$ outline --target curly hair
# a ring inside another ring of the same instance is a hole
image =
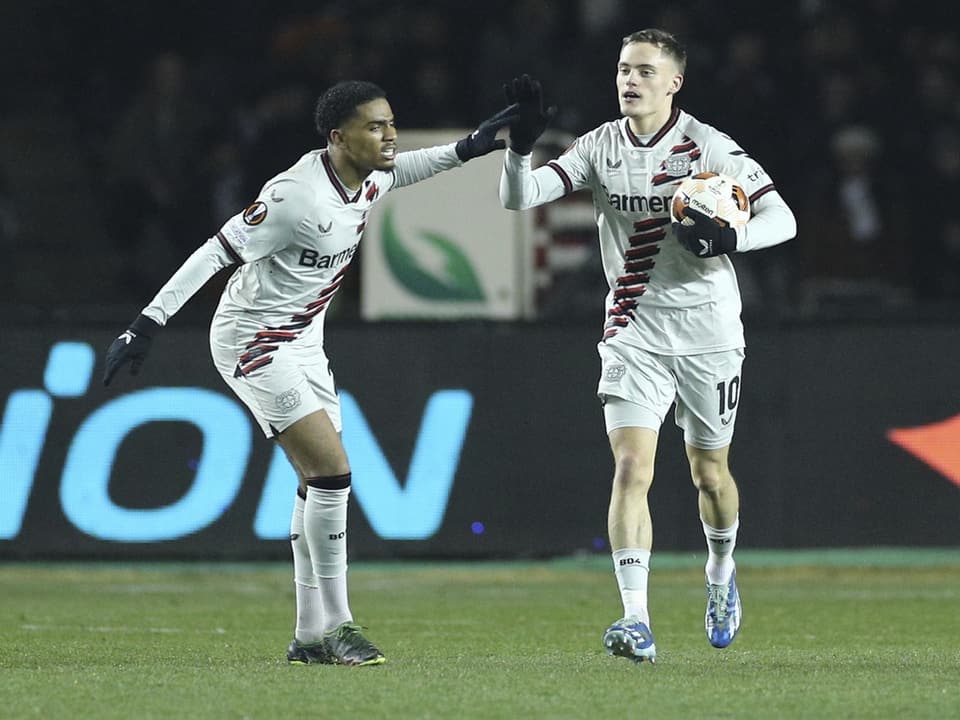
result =
[[[330,132],[339,127],[346,121],[356,114],[356,110],[358,106],[379,98],[385,98],[386,94],[384,90],[372,82],[351,80],[337,83],[326,90],[321,94],[316,103],[314,115],[316,129],[324,141],[328,141]]]

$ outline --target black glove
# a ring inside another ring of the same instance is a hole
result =
[[[462,162],[484,155],[498,149],[504,149],[506,145],[505,140],[496,139],[497,132],[517,118],[519,105],[514,103],[500,111],[493,116],[482,122],[473,133],[457,142],[455,148],[457,154]]]
[[[677,222],[673,223],[675,233],[681,244],[694,254],[701,258],[712,257],[736,251],[737,241],[736,229],[728,226],[722,226],[705,214],[692,208],[687,207],[684,211],[685,216],[694,220],[694,225],[687,225]]]
[[[538,81],[525,74],[512,80],[504,85],[504,92],[508,103],[519,103],[519,115],[510,128],[510,146],[513,151],[524,156],[531,153],[535,142],[545,130],[548,124],[557,111],[555,105],[544,109],[541,85]]]
[[[106,354],[103,382],[104,386],[108,386],[116,373],[125,363],[130,362],[130,375],[137,375],[149,350],[152,337],[161,326],[153,320],[141,313],[124,332],[111,343]]]

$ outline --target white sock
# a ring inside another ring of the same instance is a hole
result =
[[[612,555],[616,577],[624,610],[624,617],[638,616],[642,622],[649,626],[649,613],[647,605],[647,594],[650,556],[650,550],[639,548],[627,548],[614,551]]]
[[[323,621],[324,631],[329,631],[344,622],[353,621],[348,601],[346,577],[347,565],[346,538],[347,506],[350,489],[324,489],[308,486],[304,514],[304,528],[314,573],[317,577],[324,614]]]
[[[344,622],[352,622],[353,618],[348,604],[347,581],[347,575],[345,570],[341,575],[329,578],[320,577],[320,594],[323,600],[324,606],[327,610],[325,614],[324,632],[330,632]]]
[[[704,533],[707,541],[708,555],[705,570],[708,583],[722,585],[728,583],[735,568],[733,556],[739,524],[739,515],[731,527],[724,529],[713,528],[701,519]]]
[[[323,611],[317,578],[314,574],[307,542],[304,533],[304,499],[297,494],[291,519],[290,538],[293,557],[295,589],[296,593],[296,624],[294,637],[301,642],[309,644],[322,640],[323,626]]]
[[[303,644],[312,644],[321,641],[324,632],[323,619],[323,609],[321,595],[318,586],[307,586],[295,582],[297,610],[297,619],[294,637]]]

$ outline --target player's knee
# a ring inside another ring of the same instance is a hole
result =
[[[718,493],[734,481],[726,464],[717,458],[692,458],[690,463],[691,477],[696,488],[702,492],[711,493]]]
[[[288,457],[301,480],[301,488],[305,489],[309,478],[344,475],[350,473],[351,469],[345,453],[339,448],[298,447],[291,449],[285,448]]]
[[[653,465],[648,459],[643,457],[638,453],[627,452],[620,455],[616,460],[616,469],[614,481],[621,489],[633,491],[646,491],[651,486],[653,478]]]

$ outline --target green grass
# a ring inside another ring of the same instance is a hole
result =
[[[955,718],[960,716],[960,550],[791,553],[737,553],[746,624],[734,646],[722,652],[709,647],[703,635],[702,557],[656,554],[651,583],[652,618],[658,646],[658,664],[640,666],[603,654],[599,635],[621,611],[608,558],[516,563],[355,563],[350,571],[353,612],[388,656],[387,665],[371,668],[287,666],[283,655],[294,624],[291,571],[286,565],[146,564],[0,564],[0,718],[511,718],[861,718]]]

